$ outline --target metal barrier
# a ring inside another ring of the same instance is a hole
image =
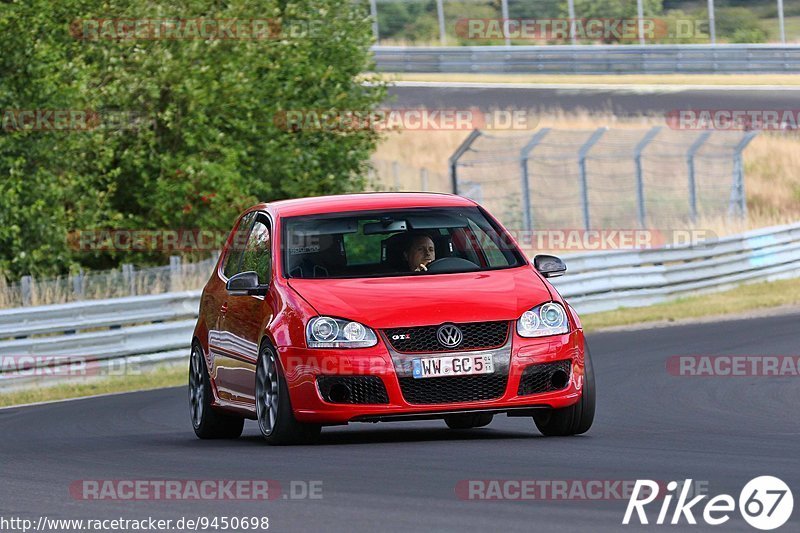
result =
[[[646,306],[678,296],[725,289],[741,283],[800,276],[800,223],[790,225],[761,229],[699,245],[653,249],[574,254],[563,256],[568,268],[568,275],[552,280],[557,289],[582,314],[627,307]],[[31,369],[57,364],[57,359],[48,360],[46,356],[61,356],[106,364],[120,359],[146,365],[186,359],[199,305],[200,291],[125,298],[0,311],[0,387],[4,388],[37,381],[37,373],[31,370],[21,372],[3,361],[27,356]]]
[[[739,284],[756,281],[769,281],[800,276],[800,223],[790,225],[761,229],[703,244],[644,250],[572,254],[563,257],[569,269],[566,276],[552,280],[559,292],[581,313],[593,313],[625,307],[639,307],[667,301],[676,297],[699,294],[731,288]]]
[[[800,45],[748,44],[686,44],[680,45],[564,45],[520,46],[405,47],[376,46],[372,49],[378,70],[387,72],[466,73],[637,74],[679,73],[787,73],[800,72]]]

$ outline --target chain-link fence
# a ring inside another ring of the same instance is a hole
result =
[[[574,44],[591,43],[598,41],[649,44],[662,44],[736,42],[740,43],[793,42],[800,40],[800,28],[789,22],[800,13],[800,0],[766,0],[746,2],[709,2],[705,0],[686,0],[664,4],[637,0],[606,2],[561,0],[357,0],[373,17],[373,33],[377,44],[400,45]],[[591,20],[631,19],[638,25],[640,18],[644,21],[653,21],[654,31],[648,26],[631,37],[616,38],[614,33],[597,38],[583,26]],[[525,32],[523,22],[535,22],[540,29],[549,22],[556,23],[566,20],[571,21],[563,34],[551,31]],[[467,31],[469,19],[481,30],[474,34]]]
[[[545,128],[532,132],[502,134],[473,131],[450,159],[450,176],[439,175],[422,188],[418,170],[391,162],[383,162],[375,168],[385,188],[393,190],[454,192],[478,201],[510,228],[517,230],[687,227],[714,218],[743,219],[746,215],[742,151],[755,136],[756,132],[691,132],[655,127],[648,130],[625,129],[565,130]]]
[[[684,132],[655,127],[649,130],[558,130],[545,128],[531,134],[499,135],[474,132],[451,158],[451,168],[457,193],[477,200],[502,219],[507,226],[526,230],[558,228],[634,228],[686,226],[706,217],[745,217],[744,177],[741,152],[756,134],[752,132]]]

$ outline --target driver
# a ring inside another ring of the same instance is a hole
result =
[[[417,272],[422,271],[427,271],[427,265],[435,260],[435,246],[431,237],[425,234],[412,234],[407,242],[408,243],[403,254],[404,259],[406,260],[409,270]]]

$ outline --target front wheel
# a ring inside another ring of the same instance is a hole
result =
[[[291,405],[286,382],[280,372],[276,354],[272,348],[266,344],[261,347],[257,366],[255,391],[257,420],[262,435],[269,444],[282,445],[313,442],[321,433],[321,425],[300,423],[295,419]]]
[[[204,359],[202,348],[195,342],[191,350],[189,376],[189,392],[190,414],[195,434],[202,439],[231,439],[238,438],[243,431],[244,419],[238,416],[225,414],[214,410],[211,406],[213,400],[209,376]]]
[[[566,436],[582,434],[588,431],[592,425],[595,413],[595,380],[588,345],[585,349],[584,364],[584,380],[581,398],[576,404],[565,408],[557,409],[552,409],[538,413],[533,417],[535,424],[541,433],[546,436]]]

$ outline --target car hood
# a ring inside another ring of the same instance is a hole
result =
[[[551,299],[548,289],[531,267],[525,267],[480,272],[374,278],[344,279],[289,279],[289,283],[319,314],[357,321],[376,329],[440,324],[446,322],[465,322],[515,320],[527,309]]]

